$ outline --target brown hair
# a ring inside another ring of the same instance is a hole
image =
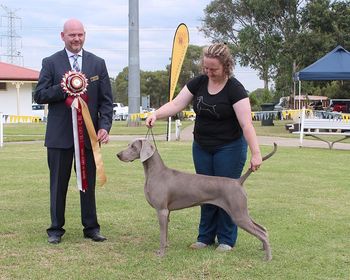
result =
[[[202,57],[201,62],[202,66],[202,70],[204,73],[203,65],[203,61],[204,57],[218,59],[221,64],[223,65],[224,71],[228,76],[228,77],[232,77],[233,71],[234,61],[229,48],[226,44],[222,43],[216,43],[204,48],[203,49]]]

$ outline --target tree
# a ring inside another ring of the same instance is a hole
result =
[[[297,26],[295,23],[291,24],[290,17],[295,6],[299,5],[300,1],[294,0],[289,1],[273,0],[238,0],[234,1],[222,0],[214,0],[204,10],[205,16],[202,22],[202,26],[201,31],[214,42],[221,41],[225,41],[231,44],[234,53],[239,59],[241,65],[250,67],[258,71],[260,77],[264,82],[264,89],[269,89],[269,81],[275,77],[277,61],[278,56],[282,47],[283,39],[288,35],[286,25],[288,22],[289,26]]]
[[[304,51],[299,53],[297,60],[297,68],[301,69],[311,64],[335,47],[336,42],[334,41],[333,30],[332,26],[334,21],[332,18],[333,16],[331,9],[330,0],[312,0],[307,3],[301,11],[301,31],[297,43],[303,46]]]
[[[261,109],[261,104],[266,103],[270,103],[273,101],[273,97],[270,92],[270,91],[263,89],[256,89],[256,90],[250,93],[249,96],[250,101],[251,105],[253,111],[260,111]]]
[[[293,91],[293,75],[295,71],[296,59],[300,51],[300,45],[296,44],[300,31],[300,10],[304,1],[298,0],[294,0],[290,1],[276,1],[277,9],[278,12],[275,18],[275,27],[280,35],[281,41],[279,45],[279,48],[276,53],[275,67],[276,69],[274,80],[275,88],[275,99],[278,99],[283,96],[289,96]]]
[[[115,78],[110,77],[110,81],[112,90],[113,101],[116,101],[117,97],[117,90]]]
[[[157,71],[153,72],[149,71],[141,71],[141,91],[143,96],[150,96],[150,106],[154,108],[158,108],[167,102],[169,98],[169,89],[168,82],[169,76],[167,71],[161,70],[163,71]]]
[[[122,72],[120,72],[117,76],[115,80],[115,85],[116,91],[115,102],[119,102],[125,104],[123,105],[127,105],[128,103],[128,67],[125,67]]]

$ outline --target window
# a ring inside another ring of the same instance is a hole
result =
[[[0,82],[0,91],[6,91],[7,90],[7,86],[5,85],[8,85],[4,82]]]

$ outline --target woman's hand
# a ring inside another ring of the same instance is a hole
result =
[[[152,128],[154,126],[155,122],[157,119],[156,115],[154,112],[153,114],[146,118],[145,123],[148,128]]]
[[[262,163],[262,157],[260,153],[255,153],[257,154],[253,154],[251,158],[250,165],[251,170],[254,172],[258,170]]]

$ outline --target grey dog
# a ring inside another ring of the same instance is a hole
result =
[[[204,204],[212,204],[222,208],[230,215],[232,219],[238,226],[256,237],[262,242],[265,253],[265,260],[269,262],[272,258],[271,250],[266,229],[252,220],[248,213],[247,202],[247,196],[242,184],[252,172],[250,169],[238,179],[185,173],[166,167],[154,146],[146,139],[136,139],[130,143],[126,149],[118,153],[117,156],[121,161],[130,162],[136,159],[140,159],[143,164],[145,175],[145,179],[144,192],[147,200],[152,207],[156,209],[158,216],[160,228],[160,249],[157,254],[164,257],[168,239],[168,227],[170,211],[182,209]],[[262,158],[265,160],[273,155],[277,151],[277,146],[275,143],[273,151]]]

